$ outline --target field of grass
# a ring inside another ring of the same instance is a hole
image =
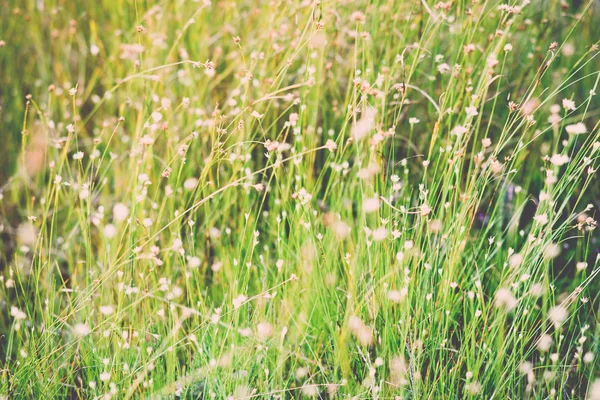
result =
[[[596,1],[396,0],[0,0],[0,399],[298,399],[600,399],[600,242],[595,220],[600,202],[600,3]]]

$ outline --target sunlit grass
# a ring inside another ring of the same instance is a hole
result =
[[[0,9],[0,117],[4,147],[0,175],[0,395],[12,398],[234,398],[387,398],[410,399],[461,398],[600,398],[598,298],[599,246],[595,219],[600,200],[599,172],[600,138],[598,2],[527,1],[507,4],[494,1],[231,1],[8,1]]]

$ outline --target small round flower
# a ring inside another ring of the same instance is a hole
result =
[[[561,305],[557,305],[549,310],[548,315],[548,317],[557,327],[567,320],[568,316],[569,316],[568,311],[565,307]]]
[[[257,337],[260,339],[266,339],[272,335],[274,330],[272,325],[267,322],[263,322],[258,324],[257,325],[256,329],[257,333]]]
[[[189,257],[187,261],[187,266],[192,269],[200,267],[201,263],[201,261],[199,257],[193,256],[191,257]]]
[[[191,191],[195,189],[199,182],[197,178],[187,178],[189,179],[185,180],[183,186],[186,191]]]
[[[337,145],[334,140],[328,139],[325,145],[325,148],[329,150],[331,152],[335,152],[333,151],[337,149]]]
[[[380,206],[380,202],[379,198],[375,197],[371,198],[368,198],[363,201],[363,211],[366,213],[370,213],[374,212],[378,210]]]
[[[99,308],[99,312],[104,315],[109,315],[113,314],[114,310],[114,307],[110,305],[106,305],[104,306],[100,306]]]
[[[545,352],[549,350],[551,348],[553,341],[551,336],[547,334],[543,334],[538,341],[537,346],[540,351]]]
[[[495,299],[495,303],[496,307],[505,309],[508,311],[510,311],[516,307],[519,301],[514,297],[509,289],[505,288],[501,288],[496,292]]]
[[[576,106],[574,101],[570,99],[563,99],[562,102],[563,108],[567,111],[571,111],[575,110]]]
[[[112,224],[106,224],[103,230],[104,235],[107,239],[111,239],[116,236],[117,232],[117,231],[116,227]]]
[[[352,22],[364,24],[366,19],[365,14],[360,11],[356,11],[351,14],[350,19]]]
[[[114,205],[113,210],[113,217],[116,222],[120,222],[125,221],[128,217],[129,212],[129,208],[125,205],[121,203],[118,203]]]
[[[394,303],[399,303],[403,302],[406,297],[408,290],[407,288],[404,288],[400,290],[392,290],[388,292],[387,296],[390,301]]]
[[[584,134],[588,132],[587,128],[583,122],[581,122],[574,124],[565,126],[565,129],[568,134],[578,135],[580,134]]]
[[[73,326],[72,331],[73,335],[77,337],[82,337],[87,335],[91,333],[91,330],[89,326],[85,324],[81,323],[78,323]]]

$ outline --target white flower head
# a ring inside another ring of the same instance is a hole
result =
[[[568,125],[565,128],[566,132],[569,134],[577,135],[582,134],[584,134],[588,132],[587,128],[583,122],[579,122],[579,123]]]

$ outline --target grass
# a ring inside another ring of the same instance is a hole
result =
[[[0,394],[7,398],[179,398],[183,399],[394,398],[600,399],[598,324],[600,253],[595,217],[600,204],[599,37],[600,4],[594,2],[524,1],[505,5],[497,1],[284,1],[4,0],[0,9],[0,130],[4,148],[0,165]]]

